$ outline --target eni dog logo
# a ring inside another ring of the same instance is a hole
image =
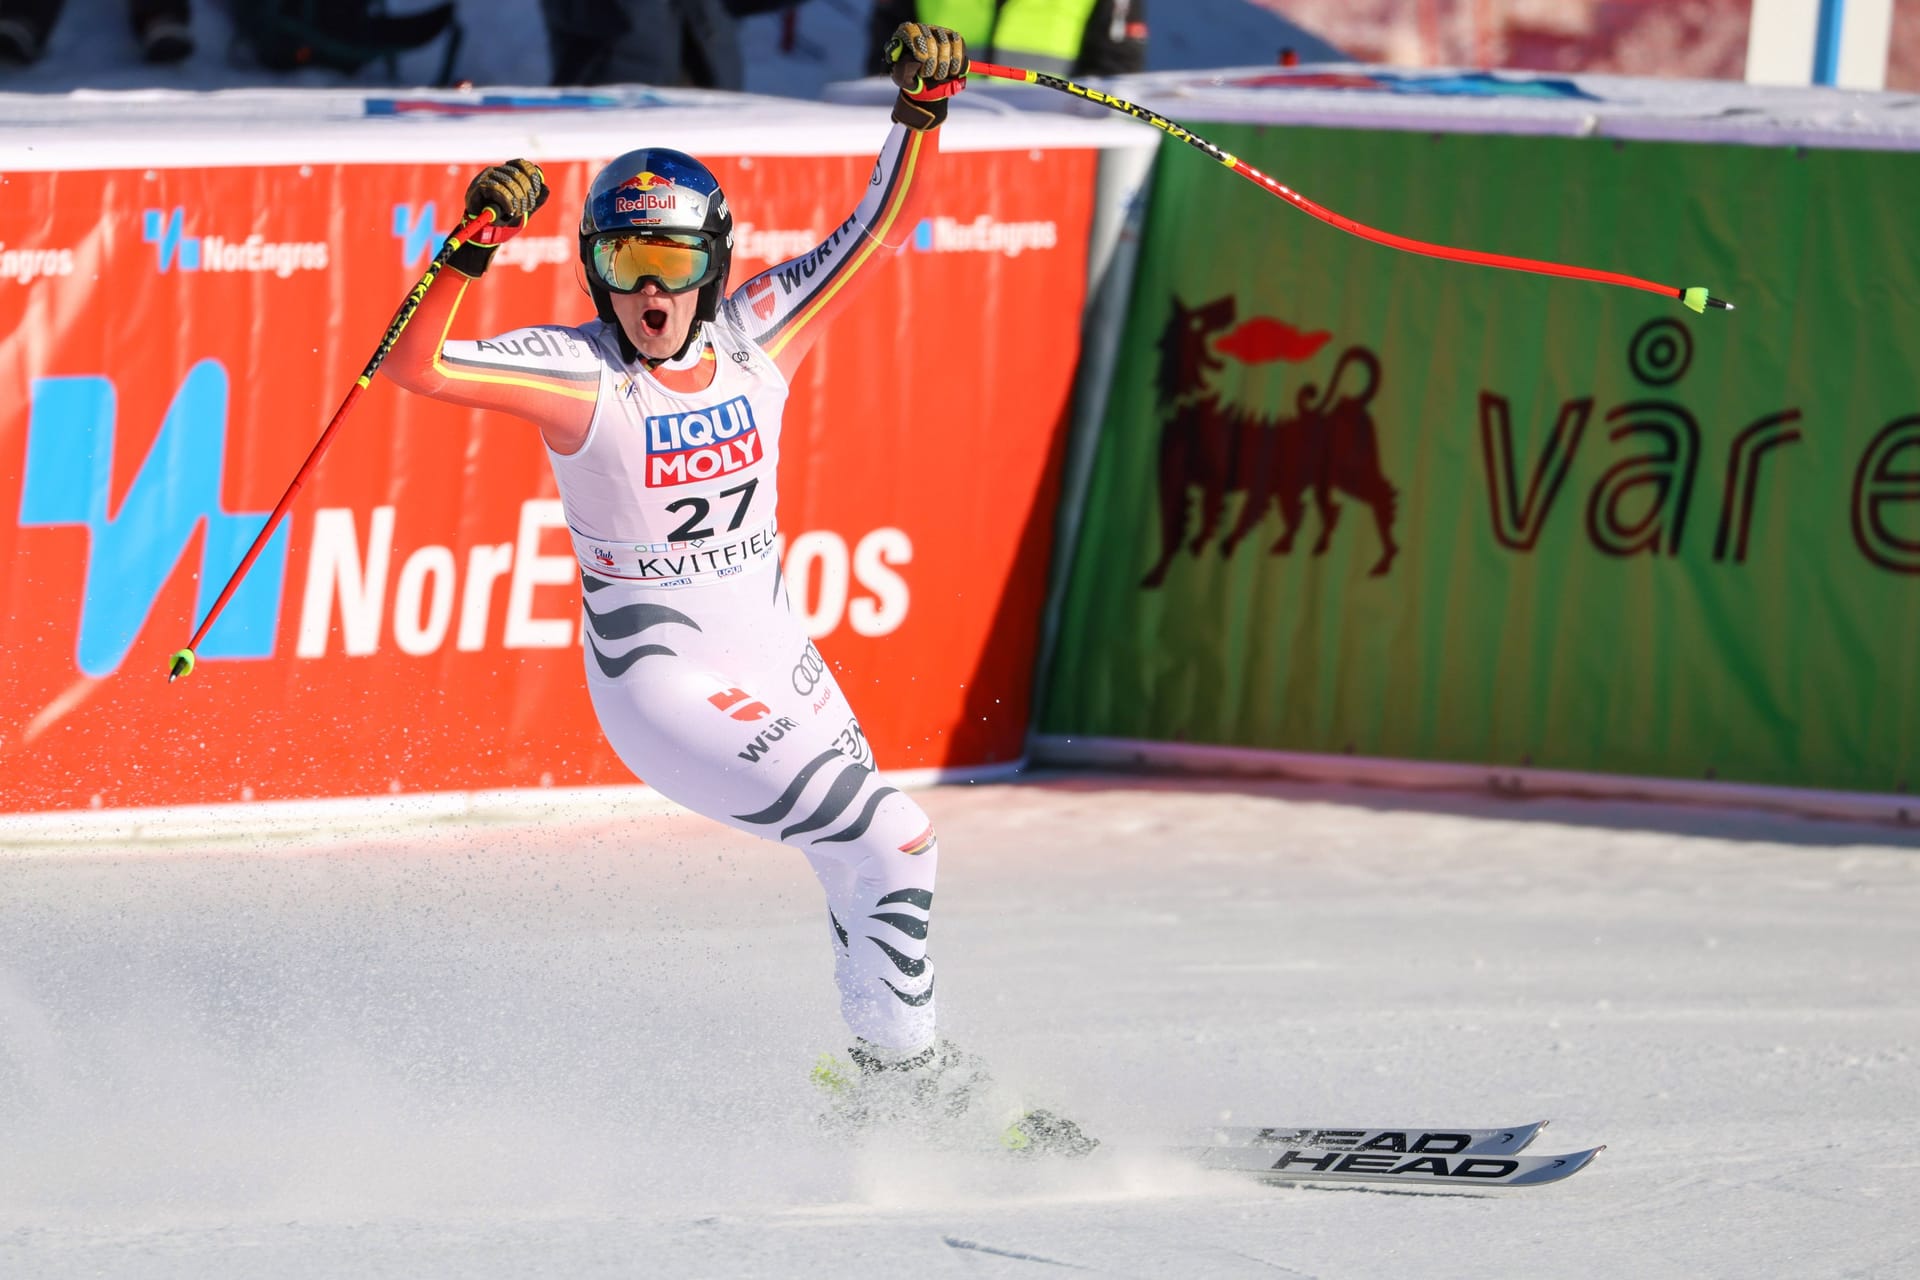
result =
[[[1327,553],[1341,509],[1335,495],[1344,494],[1370,510],[1380,548],[1370,574],[1386,576],[1399,549],[1393,533],[1399,495],[1384,470],[1378,431],[1369,406],[1380,385],[1380,362],[1369,347],[1350,345],[1337,357],[1323,393],[1311,382],[1298,391],[1291,415],[1232,404],[1211,380],[1223,368],[1222,355],[1247,365],[1276,361],[1299,363],[1313,359],[1332,338],[1326,331],[1304,332],[1273,317],[1257,316],[1236,324],[1236,300],[1228,295],[1192,309],[1175,300],[1161,336],[1157,393],[1161,419],[1159,503],[1162,536],[1159,556],[1142,581],[1143,589],[1159,588],[1182,548],[1199,557],[1220,531],[1230,494],[1243,494],[1238,516],[1219,541],[1217,553],[1226,558],[1278,508],[1283,528],[1267,552],[1278,557],[1291,551],[1305,520],[1308,495],[1320,520],[1312,555]],[[1200,493],[1198,528],[1190,527],[1189,489]]]

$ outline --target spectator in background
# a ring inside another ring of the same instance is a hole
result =
[[[899,23],[916,21],[957,30],[980,59],[1066,76],[1118,75],[1145,70],[1147,34],[1146,0],[874,0],[870,23],[876,48]],[[869,69],[872,74],[885,74],[887,68],[876,61]]]
[[[133,34],[143,60],[155,64],[177,63],[190,55],[194,47],[191,36],[190,0],[130,0],[128,7]],[[38,60],[44,51],[51,32],[59,18],[65,0],[0,0],[0,64],[28,65]]]
[[[553,85],[632,83],[739,90],[743,85],[743,68],[733,5],[726,0],[540,0],[549,38]]]
[[[237,43],[248,48],[260,65],[280,72],[316,68],[356,75],[370,63],[385,62],[389,79],[398,79],[398,56],[444,39],[440,67],[433,84],[453,84],[453,66],[464,33],[455,18],[455,0],[444,0],[428,8],[391,14],[384,0],[228,0]]]

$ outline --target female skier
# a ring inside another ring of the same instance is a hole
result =
[[[842,1013],[855,1038],[851,1069],[824,1062],[815,1078],[837,1095],[840,1118],[860,1120],[962,1110],[986,1084],[978,1060],[935,1038],[935,975],[926,947],[938,852],[935,831],[921,807],[878,775],[857,717],[789,607],[774,541],[782,413],[791,377],[834,313],[908,239],[951,95],[963,87],[968,64],[961,39],[947,29],[907,23],[891,39],[895,123],[858,208],[812,251],[727,291],[733,215],[714,175],[694,157],[660,147],[632,151],[611,162],[592,181],[580,222],[579,255],[599,318],[577,327],[541,324],[482,341],[444,341],[458,304],[500,243],[517,233],[548,195],[540,169],[523,159],[484,169],[468,187],[466,211],[495,210],[495,221],[454,252],[381,369],[404,388],[445,401],[513,413],[541,430],[582,571],[584,666],[593,708],[610,745],[636,775],[678,804],[802,851],[825,889]],[[1065,1121],[1030,1112],[1006,1135],[1013,1146],[1090,1147]]]

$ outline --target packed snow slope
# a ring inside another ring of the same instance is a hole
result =
[[[1107,1140],[1089,1161],[1046,1165],[895,1137],[847,1146],[820,1133],[808,1071],[817,1053],[841,1047],[822,902],[800,858],[644,798],[555,821],[471,821],[320,834],[0,849],[0,1274],[26,1276],[1016,1276],[1072,1269],[1119,1277],[1911,1275],[1920,1267],[1920,1166],[1901,1124],[1920,1110],[1920,838],[1914,831],[1675,808],[1045,774],[1028,782],[922,792],[943,836],[932,940],[945,1031],[987,1058],[1008,1090],[1060,1106]],[[1467,1195],[1270,1187],[1186,1168],[1154,1147],[1188,1123],[1501,1124],[1552,1117],[1536,1152],[1609,1145],[1593,1167],[1550,1189]]]

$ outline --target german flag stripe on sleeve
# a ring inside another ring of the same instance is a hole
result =
[[[436,362],[437,369],[451,382],[513,386],[590,401],[597,399],[599,375],[597,370],[530,369],[525,366],[470,359],[448,354],[443,350]]]
[[[889,241],[906,200],[922,150],[926,143],[926,135],[916,131],[909,131],[902,158],[891,173],[879,213],[864,230],[864,239],[857,249],[843,257],[816,285],[812,296],[768,333],[757,339],[764,350],[777,359],[782,351],[806,325],[816,319],[856,274],[882,249],[890,248]]]

